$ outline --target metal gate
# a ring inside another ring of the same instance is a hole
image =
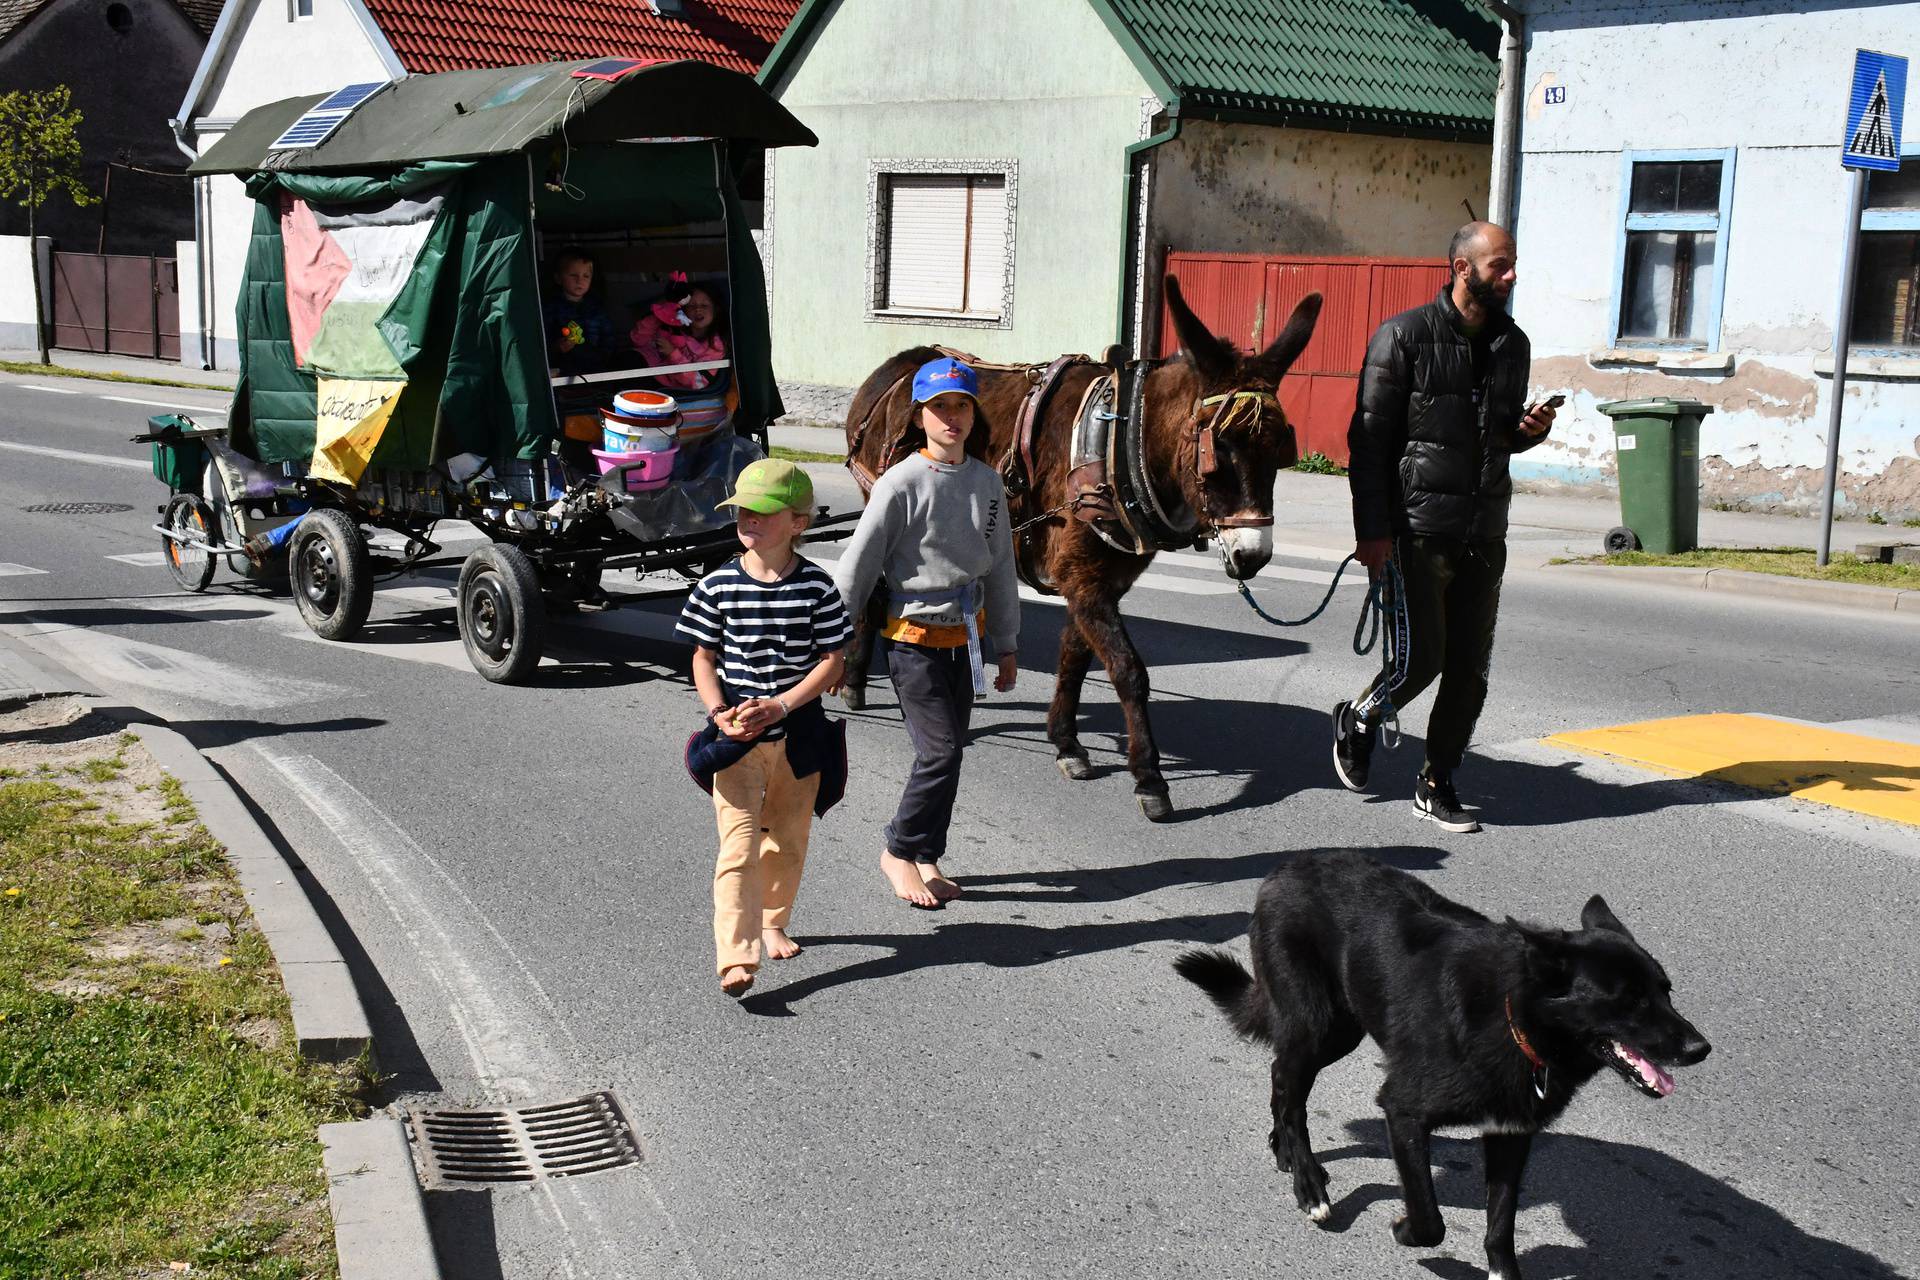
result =
[[[180,354],[177,261],[161,257],[54,252],[53,257],[53,345],[62,349],[177,361]]]
[[[1347,460],[1346,437],[1367,342],[1382,320],[1432,299],[1450,276],[1446,260],[1221,254],[1168,251],[1167,272],[1177,277],[1190,308],[1218,335],[1251,352],[1261,349],[1276,336],[1301,296],[1317,290],[1326,299],[1313,338],[1282,383],[1279,394],[1302,453],[1321,452],[1344,466]],[[1163,357],[1176,352],[1179,342],[1163,303],[1160,346]]]

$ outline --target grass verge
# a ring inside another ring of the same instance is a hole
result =
[[[1576,558],[1555,563],[1592,563],[1632,567],[1637,566],[1719,568],[1848,583],[1920,588],[1920,568],[1864,561],[1850,554],[1834,554],[1824,570],[1815,564],[1816,554],[1812,549],[1783,547],[1758,549],[1726,549],[1708,548],[1667,555],[1637,552]]]
[[[70,704],[37,703],[0,718],[0,1205],[0,1275],[83,1277],[166,1275],[181,1270],[221,1280],[296,1280],[337,1275],[317,1124],[353,1117],[369,1082],[361,1068],[316,1065],[299,1058],[278,967],[252,919],[220,846],[197,823],[191,803],[130,735],[103,735]]]
[[[75,378],[89,380],[159,386],[217,392],[225,392],[227,388],[216,385],[179,380],[156,378],[102,371],[91,371],[55,365],[0,360],[0,372],[25,375]]]
[[[797,449],[781,446],[772,446],[771,457],[798,463],[843,463],[845,459],[843,454]]]

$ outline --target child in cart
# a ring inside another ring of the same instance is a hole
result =
[[[798,552],[798,539],[810,520],[814,493],[809,476],[789,461],[759,460],[745,467],[722,506],[733,505],[743,554],[703,578],[692,592],[675,630],[696,645],[691,669],[708,723],[687,742],[687,769],[713,795],[720,845],[714,880],[714,931],[721,988],[735,998],[750,989],[763,958],[787,959],[801,950],[786,932],[805,859],[812,819],[839,799],[846,783],[844,724],[828,721],[819,698],[841,681],[852,623],[830,576]]]
[[[561,374],[594,373],[605,366],[617,345],[616,331],[593,291],[596,266],[593,256],[578,248],[563,249],[555,259],[552,280],[557,295],[548,297],[542,305],[552,370]]]

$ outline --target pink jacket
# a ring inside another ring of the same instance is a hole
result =
[[[630,335],[633,347],[650,362],[664,365],[698,363],[726,359],[727,355],[723,338],[716,330],[703,339],[682,328],[665,323],[650,311],[635,326]],[[714,380],[711,372],[689,371],[658,376],[658,382],[671,387],[694,390],[704,389]]]

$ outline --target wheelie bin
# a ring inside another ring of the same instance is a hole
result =
[[[1699,402],[1661,397],[1603,403],[1596,407],[1613,420],[1616,437],[1616,459],[1623,525],[1606,534],[1605,548],[1609,555],[1635,549],[1663,555],[1696,549],[1698,543],[1699,483],[1699,435],[1701,420],[1714,409]]]

